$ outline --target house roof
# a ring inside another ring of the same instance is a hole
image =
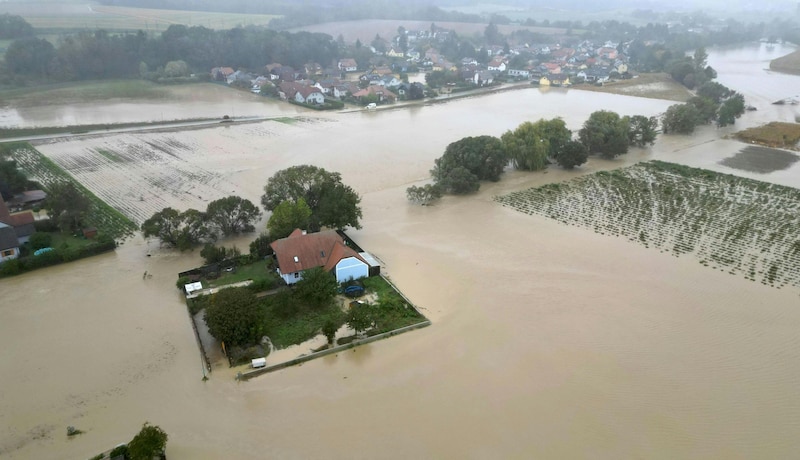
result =
[[[44,200],[47,196],[46,192],[39,190],[32,190],[28,191],[24,191],[19,194],[15,195],[10,201],[9,199],[9,204],[16,205],[22,205],[36,202]]]
[[[352,58],[344,58],[339,60],[339,64],[343,67],[357,67],[357,62]]]
[[[382,95],[388,98],[396,98],[395,94],[389,90],[381,86],[377,85],[371,85],[366,88],[359,91],[353,94],[354,97],[363,97],[372,94],[378,95]]]
[[[12,227],[1,222],[0,223],[0,250],[5,250],[15,248],[19,246],[17,235]]]
[[[327,270],[331,269],[343,258],[354,256],[361,259],[356,253],[345,246],[342,237],[334,230],[306,234],[301,229],[296,229],[287,237],[270,243],[276,255],[280,271],[284,274],[297,272],[317,267],[323,267]]]
[[[14,229],[19,237],[28,236],[34,232],[33,225],[35,220],[32,211],[24,211],[16,213],[10,213],[4,201],[0,195],[0,223],[6,224]]]

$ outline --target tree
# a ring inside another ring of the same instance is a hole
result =
[[[209,222],[225,236],[247,232],[251,232],[255,229],[253,223],[261,217],[261,212],[257,206],[250,201],[237,196],[229,196],[224,198],[213,201],[208,204],[205,214]]]
[[[346,322],[350,328],[354,330],[358,335],[373,326],[374,320],[370,304],[366,304],[356,303],[351,306],[346,318]]]
[[[312,212],[302,197],[295,202],[290,200],[286,200],[280,203],[274,210],[267,223],[267,227],[270,237],[274,240],[287,237],[296,228],[304,229],[308,228],[309,222]]]
[[[12,198],[14,194],[24,191],[28,181],[28,179],[24,173],[18,169],[16,161],[12,160],[0,160],[0,193],[5,200]]]
[[[7,13],[0,15],[0,39],[7,40],[33,36],[35,32],[33,27],[22,17],[17,15],[11,15]]]
[[[489,45],[498,45],[503,42],[503,37],[499,30],[497,25],[492,22],[490,22],[487,26],[484,31],[484,37]]]
[[[467,137],[448,145],[443,156],[435,160],[435,164],[431,174],[437,183],[442,182],[454,169],[463,168],[480,180],[498,181],[508,161],[503,143],[497,137],[485,136]]]
[[[407,189],[407,198],[411,202],[425,206],[441,198],[443,194],[441,187],[436,184],[427,184],[421,187],[417,186],[412,186]]]
[[[209,304],[206,308],[205,321],[209,328],[209,332],[219,341],[224,342],[226,346],[244,346],[256,343],[262,335],[264,316],[264,310],[253,292],[245,288],[225,288],[213,295]]]
[[[338,284],[334,276],[320,267],[316,267],[305,271],[302,273],[302,279],[295,284],[295,294],[301,301],[314,308],[321,308],[329,305],[337,294]]]
[[[588,158],[588,151],[582,142],[570,140],[562,147],[555,158],[557,163],[562,167],[566,169],[571,169],[585,163]]]
[[[716,103],[720,103],[724,99],[730,96],[732,92],[729,88],[717,82],[709,81],[700,86],[697,90],[697,95],[711,99]]]
[[[701,116],[696,107],[690,104],[676,104],[669,107],[663,116],[661,121],[663,132],[666,133],[691,134],[702,121]]]
[[[264,258],[272,254],[273,251],[270,245],[273,240],[268,234],[262,233],[254,240],[250,243],[249,248],[249,253],[252,255],[256,255],[260,258]]]
[[[206,243],[200,253],[201,257],[203,257],[205,264],[209,265],[221,262],[225,260],[240,256],[241,252],[235,246],[231,248],[226,248],[222,246],[216,246],[211,243]]]
[[[402,26],[399,26],[397,32],[398,30],[398,45],[403,52],[404,53],[408,51],[408,38],[406,29]]]
[[[571,139],[572,133],[566,126],[563,120],[557,118],[550,120],[540,120],[534,123],[528,122],[521,123],[514,131],[507,131],[501,138],[507,154],[516,169],[527,170],[540,170],[545,168],[548,162],[548,158],[555,158],[563,145]]]
[[[30,249],[33,251],[43,248],[50,247],[52,243],[52,234],[44,232],[35,232],[29,237],[29,241]]]
[[[636,115],[628,118],[629,131],[628,135],[629,139],[629,144],[632,146],[643,147],[648,144],[651,145],[655,142],[657,135],[658,119],[655,117],[647,117],[640,115]]]
[[[151,460],[155,457],[160,457],[165,449],[168,438],[168,436],[159,426],[150,425],[146,421],[140,431],[127,445],[127,457],[131,460]]]
[[[445,192],[455,194],[464,194],[473,193],[479,190],[480,184],[479,178],[463,166],[459,166],[452,169],[437,181],[437,185]]]
[[[164,70],[164,76],[171,78],[189,76],[189,71],[188,66],[186,62],[181,60],[175,61],[170,61],[165,65]]]
[[[579,132],[579,139],[586,147],[590,154],[596,153],[606,158],[613,158],[628,151],[629,141],[629,129],[627,120],[621,117],[615,112],[601,110],[592,113]]]
[[[51,63],[56,56],[56,52],[52,44],[44,39],[31,37],[16,40],[9,45],[6,51],[4,59],[8,69],[12,74],[28,75],[40,77],[46,77],[49,72],[49,67]]]
[[[309,221],[309,230],[316,231],[323,226],[340,229],[350,226],[360,228],[359,220],[363,216],[360,207],[360,198],[352,188],[343,184],[339,173],[329,172],[322,168],[309,165],[301,165],[292,167],[279,171],[269,179],[264,189],[265,193],[262,197],[262,204],[266,210],[273,211],[282,202],[287,200],[296,202],[302,197],[312,212]]]
[[[68,232],[80,230],[90,208],[90,200],[71,182],[64,182],[54,183],[49,187],[48,196],[44,204],[44,208],[47,209],[50,216],[57,224],[62,232]]]
[[[745,109],[744,97],[739,93],[734,92],[733,95],[724,101],[719,108],[717,119],[717,125],[721,127],[734,124],[736,119],[740,117],[744,113]]]
[[[209,228],[206,223],[205,215],[197,210],[191,209],[181,213],[174,209],[167,207],[156,213],[142,224],[141,230],[145,238],[154,237],[158,238],[162,244],[176,248],[182,251],[189,249],[204,240],[214,240],[214,234]]]
[[[699,116],[698,119],[699,123],[706,124],[711,123],[716,117],[719,104],[710,98],[698,96],[694,96],[687,101],[687,104],[694,106],[697,110]]]

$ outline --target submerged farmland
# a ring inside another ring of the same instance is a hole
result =
[[[496,201],[521,212],[549,217],[565,224],[591,229],[598,233],[616,236],[675,255],[692,254],[704,265],[779,288],[788,285],[800,288],[800,234],[796,231],[800,226],[800,190],[730,175],[658,161],[652,161],[617,170],[600,172],[563,183],[550,184],[497,197]]]

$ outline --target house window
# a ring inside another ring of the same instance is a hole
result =
[[[5,250],[0,253],[0,256],[5,257],[9,256],[13,256],[15,254],[13,249],[8,249],[10,250]]]
[[[299,278],[299,272],[295,272],[294,274],[294,278],[297,279]]]

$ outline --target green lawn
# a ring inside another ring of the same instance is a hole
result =
[[[259,261],[251,264],[237,267],[235,272],[222,272],[218,279],[204,281],[204,285],[208,287],[216,287],[236,283],[247,280],[252,280],[257,283],[263,280],[272,284],[277,283],[280,278],[274,270],[268,266],[265,261]]]
[[[29,107],[45,105],[86,102],[116,98],[135,99],[171,99],[171,93],[168,88],[152,82],[136,79],[125,79],[123,80],[113,80],[74,82],[9,89],[0,91],[0,98],[4,105],[12,105],[16,107]]]

